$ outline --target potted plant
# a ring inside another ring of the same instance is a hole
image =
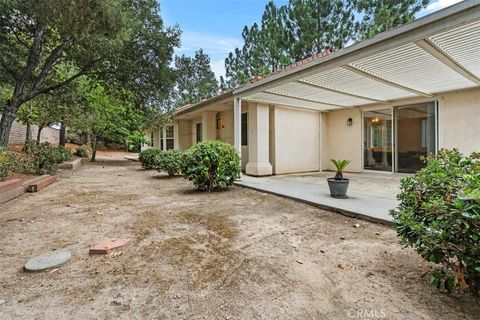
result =
[[[330,191],[331,196],[335,198],[347,198],[346,194],[350,180],[343,177],[343,170],[352,162],[349,160],[336,160],[332,159],[330,160],[336,168],[336,173],[334,178],[329,178],[327,179]]]

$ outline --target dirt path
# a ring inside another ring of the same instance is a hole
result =
[[[395,233],[387,227],[353,219],[281,198],[235,187],[228,191],[203,194],[192,191],[190,183],[180,178],[169,179],[152,171],[142,171],[136,163],[122,161],[108,161],[86,166],[72,175],[64,177],[39,194],[28,195],[0,207],[0,319],[306,319],[478,319],[480,303],[470,296],[454,297],[433,290],[425,283],[429,267],[415,254],[398,246]],[[71,262],[53,273],[26,274],[21,269],[26,260],[33,256],[54,249],[68,249],[73,253]],[[106,237],[129,237],[134,242],[120,257],[88,256],[88,246]],[[360,222],[361,228],[352,227]]]

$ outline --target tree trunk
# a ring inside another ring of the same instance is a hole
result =
[[[43,126],[39,125],[37,135],[37,143],[40,143],[41,141],[41,133],[43,129]]]
[[[62,122],[60,127],[59,138],[59,145],[61,146],[65,146],[66,140],[66,126],[64,122]]]
[[[95,162],[96,160],[97,142],[97,137],[93,135],[91,137],[91,145],[92,149],[91,162]]]
[[[6,149],[8,146],[9,139],[11,128],[16,116],[16,113],[20,104],[11,100],[6,102],[6,104],[2,114],[2,117],[0,121],[0,146]]]
[[[26,125],[26,136],[25,143],[29,143],[32,139],[32,135],[31,126],[30,122],[27,122]]]

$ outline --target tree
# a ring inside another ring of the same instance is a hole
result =
[[[297,61],[319,53],[326,49],[338,50],[342,48],[349,42],[366,38],[413,20],[417,12],[428,5],[429,0],[291,0],[287,6],[276,7],[272,0],[267,4],[260,25],[254,23],[251,27],[245,26],[242,33],[244,43],[242,47],[230,52],[225,61],[226,78],[222,81],[222,87],[231,88],[249,81],[255,76],[263,76]]]
[[[309,0],[290,0],[288,7],[288,18],[286,23],[289,35],[291,46],[290,54],[293,59],[297,61],[319,53],[328,48],[334,50],[343,48],[347,42],[354,35],[355,27],[353,8],[349,1]]]
[[[199,49],[193,58],[184,55],[175,57],[175,66],[177,74],[176,93],[176,107],[180,107],[189,104],[197,103],[203,99],[207,99],[216,95],[219,89],[219,85],[214,73],[211,68],[209,56]]]
[[[17,117],[21,122],[27,126],[26,142],[27,141],[31,140],[31,126],[36,124],[38,128],[36,140],[38,144],[41,139],[41,132],[46,127],[60,122],[63,116],[66,112],[66,107],[60,104],[56,96],[46,94],[38,97],[22,105],[17,112]]]
[[[2,118],[0,122],[0,146],[6,146],[13,121],[20,106],[36,97],[62,88],[85,74],[112,85],[124,87],[135,93],[134,100],[137,105],[143,105],[160,100],[171,90],[174,82],[174,73],[170,65],[175,47],[179,45],[179,31],[177,27],[165,28],[159,13],[159,4],[154,0],[115,0],[93,1],[74,0],[70,1],[52,0],[6,0],[0,2],[0,80],[0,84],[8,84],[14,88],[12,94],[4,103]],[[64,79],[58,77],[57,70],[66,64],[75,67],[75,73]]]
[[[363,18],[360,22],[357,38],[361,40],[362,39],[369,38],[379,33],[386,31],[415,19],[415,14],[425,7],[429,4],[429,0],[353,0],[356,9]]]
[[[142,126],[149,115],[147,109],[142,109],[135,106],[134,101],[134,97],[131,93],[121,89],[116,90],[111,88],[106,88],[99,82],[86,77],[82,77],[77,81],[76,90],[77,103],[80,107],[77,112],[69,121],[72,130],[81,133],[87,133],[90,138],[90,142],[92,150],[91,161],[95,161],[98,144],[101,141],[113,142],[128,146],[131,142],[140,144],[140,139],[143,139]]]
[[[293,62],[293,61],[288,51],[290,46],[286,25],[287,9],[285,6],[277,7],[272,0],[266,6],[262,17],[260,27],[256,22],[250,27],[245,26],[242,33],[244,44],[241,49],[237,48],[229,54],[225,61],[226,73],[227,81],[223,82],[229,89],[239,84],[247,82],[255,76],[263,76],[282,68]]]

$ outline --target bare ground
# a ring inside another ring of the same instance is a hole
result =
[[[480,302],[469,295],[453,296],[431,289],[426,282],[430,267],[410,249],[402,249],[397,243],[395,232],[386,226],[353,219],[289,200],[236,187],[223,192],[201,193],[192,190],[191,184],[181,178],[168,178],[153,171],[142,171],[136,163],[114,160],[89,164],[73,174],[61,177],[58,182],[38,194],[27,195],[0,207],[0,319],[311,319],[479,319]],[[58,270],[40,273],[25,273],[21,267],[30,257],[56,249],[69,249],[72,253],[72,261]],[[88,256],[88,246],[106,237],[132,238],[132,244],[120,254],[105,256]]]

